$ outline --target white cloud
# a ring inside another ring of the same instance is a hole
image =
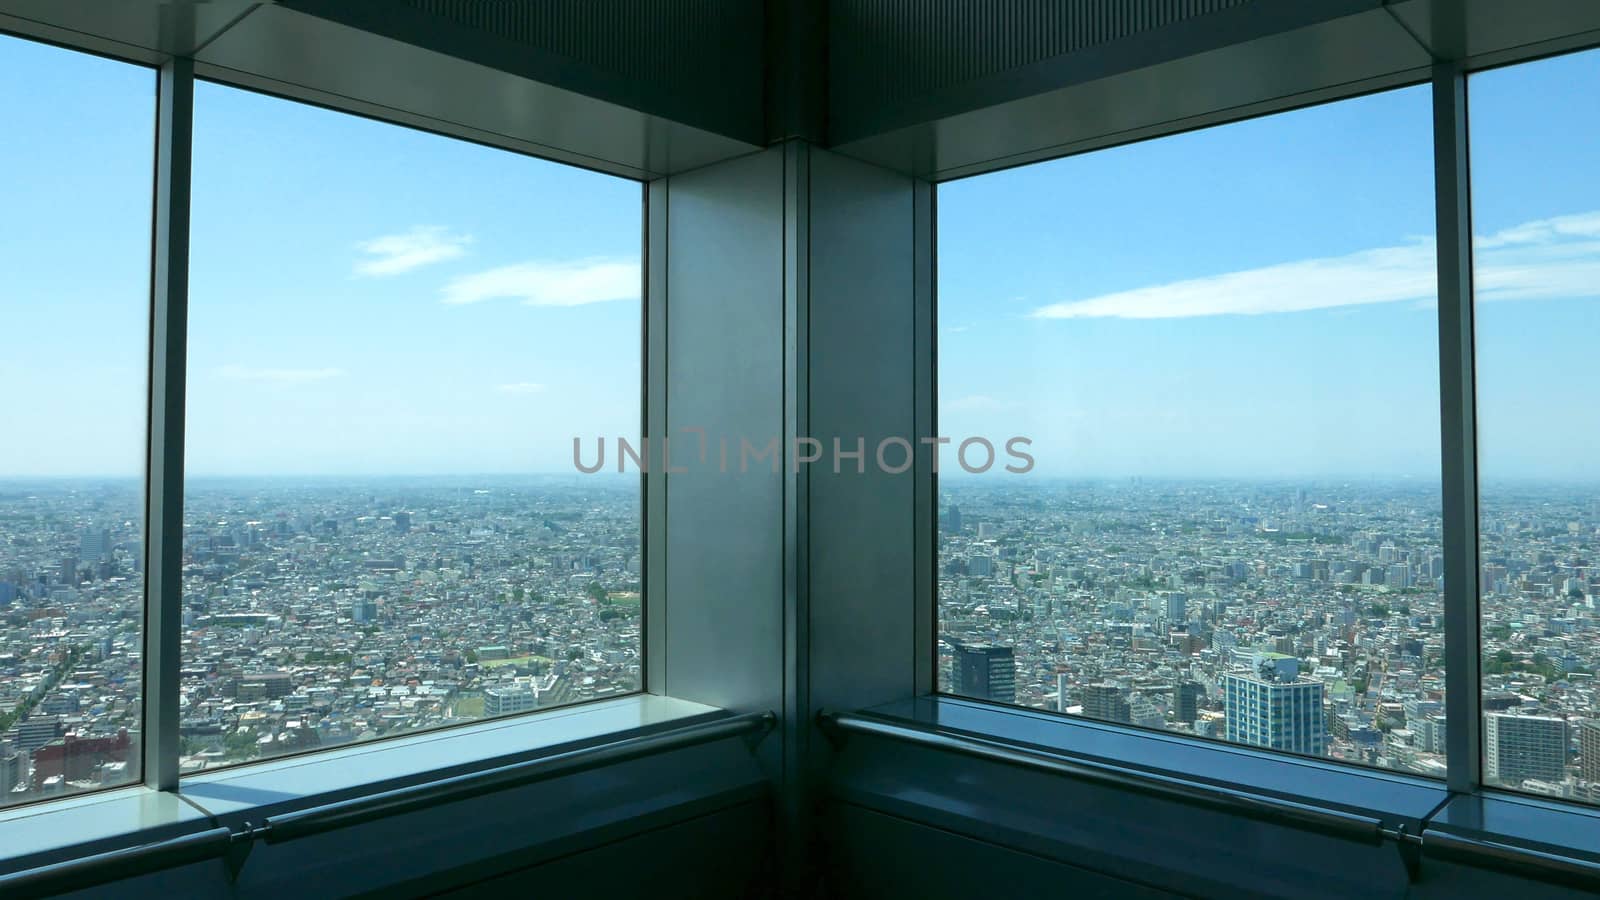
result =
[[[451,234],[446,228],[435,226],[417,226],[404,233],[382,236],[358,243],[357,248],[368,257],[357,262],[355,268],[356,274],[368,276],[383,276],[399,274],[427,265],[461,257],[472,240],[472,236]]]
[[[500,384],[495,389],[503,393],[514,394],[530,394],[541,393],[545,390],[545,386],[539,383],[525,382]]]
[[[318,369],[302,368],[255,368],[236,365],[227,365],[217,369],[217,374],[228,379],[265,382],[284,384],[299,384],[324,380],[344,376],[344,370],[336,368],[322,368]]]
[[[1418,239],[1410,243],[1367,250],[1343,256],[1311,259],[1157,285],[1039,307],[1030,317],[1050,319],[1106,317],[1138,319],[1279,313],[1404,301],[1432,304],[1437,294],[1433,241]],[[1600,211],[1528,222],[1475,240],[1475,290],[1480,301],[1600,296]]]
[[[1564,238],[1600,238],[1600,211],[1589,212],[1532,221],[1486,236],[1477,236],[1474,243],[1476,250],[1510,245],[1545,244]]]
[[[532,306],[574,306],[614,300],[639,298],[641,273],[638,261],[596,258],[573,261],[533,261],[500,267],[454,279],[444,287],[443,302],[454,305],[467,304],[502,298],[512,298]]]
[[[986,395],[971,395],[941,403],[941,407],[947,411],[988,411],[1015,408],[1018,404],[1014,401],[1001,399]]]

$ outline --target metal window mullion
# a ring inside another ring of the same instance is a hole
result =
[[[645,185],[645,241],[644,440],[647,458],[655,461],[644,466],[644,595],[643,682],[645,691],[656,694],[667,693],[666,602],[667,566],[667,515],[668,489],[663,438],[668,434],[667,281],[669,181],[663,177]]]
[[[179,745],[178,714],[180,651],[185,394],[191,155],[193,107],[193,60],[176,57],[161,66],[158,77],[155,184],[153,229],[145,536],[144,719],[141,749],[145,785],[161,791],[177,790]]]
[[[812,436],[809,378],[811,351],[809,340],[811,145],[795,138],[783,144],[783,346],[782,445],[783,510],[783,684],[782,759],[779,807],[780,870],[786,883],[802,884],[812,863],[809,844],[813,832],[809,799],[812,733],[818,726],[811,715],[810,673],[811,669],[809,587],[809,467],[795,463],[797,438]]]
[[[1442,473],[1447,753],[1447,783],[1451,792],[1474,792],[1482,783],[1480,631],[1478,568],[1479,540],[1477,454],[1469,166],[1465,69],[1457,62],[1439,62],[1432,68],[1434,160],[1435,164]]]
[[[914,419],[914,468],[913,533],[916,576],[912,622],[916,631],[912,667],[913,691],[918,695],[937,692],[937,643],[938,593],[937,524],[938,508],[937,477],[934,471],[936,446],[923,443],[922,438],[937,436],[936,369],[937,326],[936,321],[936,262],[935,185],[919,180],[913,185],[913,261],[914,309],[913,347]]]

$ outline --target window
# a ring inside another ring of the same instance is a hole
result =
[[[155,77],[150,69],[0,36],[0,211],[0,419],[5,435],[0,441],[0,806],[122,784],[140,779],[145,427]]]
[[[1600,54],[1593,51],[1480,73],[1469,80],[1480,489],[1480,587],[1484,779],[1489,784],[1557,797],[1600,802],[1600,701],[1594,677],[1600,670],[1600,620],[1594,607],[1600,591],[1600,468],[1594,456],[1600,433],[1593,402],[1600,383],[1594,360],[1600,325],[1600,179],[1595,178],[1600,138]]]
[[[196,85],[187,410],[181,708],[182,769],[191,771],[629,692],[641,688],[641,514],[638,476],[574,473],[572,439],[625,436],[637,444],[641,418],[640,185],[629,181],[223,86]]]
[[[950,693],[1442,777],[1445,761],[1440,444],[1430,89],[1413,87],[949,183],[939,187],[939,433],[951,439],[1028,437],[1036,464],[1031,472],[967,474],[947,455],[939,477],[938,684]]]

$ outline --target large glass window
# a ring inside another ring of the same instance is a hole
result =
[[[939,433],[951,439],[1029,437],[1032,472],[967,474],[947,455],[939,477],[938,678],[942,691],[1310,755],[1442,776],[1445,749],[1439,410],[1430,92],[1417,86],[950,183],[939,187]]]
[[[0,329],[0,712],[0,806],[126,783],[140,778],[145,428],[155,96],[155,74],[147,69],[0,35]]]
[[[1600,802],[1600,702],[1594,677],[1600,670],[1600,462],[1600,419],[1593,404],[1600,385],[1595,353],[1600,341],[1600,95],[1600,52],[1589,52],[1480,73],[1469,79],[1480,478],[1480,590],[1485,783],[1546,795]]]
[[[235,89],[201,82],[196,89],[185,504],[181,709],[184,771],[348,743],[638,690],[641,677],[641,513],[638,475],[577,474],[572,465],[573,438],[639,438],[641,188],[637,183]]]

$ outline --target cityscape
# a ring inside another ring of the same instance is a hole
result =
[[[950,693],[1443,778],[1446,747],[1441,517],[1438,487],[1408,480],[1272,482],[1134,479],[1085,482],[978,478],[942,483],[939,562],[940,680]],[[1593,677],[1599,666],[1600,492],[1580,486],[1530,483],[1485,486],[1482,492],[1482,635],[1485,777],[1489,783],[1549,796],[1600,801],[1600,702]]]
[[[640,514],[636,479],[549,478],[191,481],[186,487],[180,702],[183,773],[635,691],[641,684]],[[136,780],[141,722],[142,494],[137,481],[0,483],[0,778],[9,804]]]
[[[1446,745],[1441,523],[1438,489],[1411,480],[1289,482],[971,478],[942,483],[939,570],[940,686],[951,693],[1442,778]],[[186,488],[180,696],[181,770],[186,773],[630,692],[641,687],[641,554],[637,481],[618,477],[193,480]],[[23,481],[0,485],[0,775],[8,804],[129,782],[139,776],[142,646],[142,494],[136,481]],[[1481,574],[1485,777],[1491,783],[1554,797],[1600,801],[1599,641],[1600,493],[1566,484],[1491,484],[1483,490]]]

